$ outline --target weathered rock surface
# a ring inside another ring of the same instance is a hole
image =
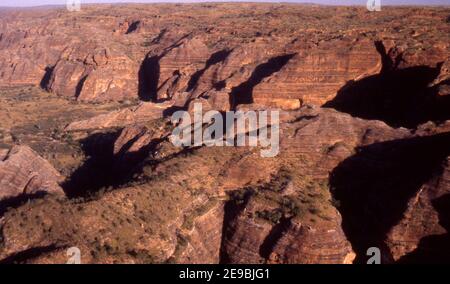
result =
[[[137,72],[137,63],[133,61],[127,56],[109,48],[90,46],[84,43],[83,44],[75,45],[65,50],[56,64],[51,70],[49,81],[45,87],[50,91],[63,96],[75,97],[80,101],[88,101],[123,100],[123,99],[135,97],[138,91]]]
[[[98,101],[136,99],[159,101],[173,98],[184,92],[188,93],[186,103],[193,99],[203,98],[211,100],[215,109],[232,108],[239,104],[254,104],[294,109],[305,103],[319,105],[331,100],[346,82],[378,74],[387,58],[391,59],[395,68],[405,69],[417,66],[434,67],[448,59],[449,45],[440,35],[448,33],[447,13],[445,9],[425,8],[418,11],[398,8],[383,11],[383,15],[370,14],[363,8],[325,7],[273,4],[259,5],[250,3],[239,5],[224,4],[175,6],[167,5],[89,6],[76,14],[61,9],[13,10],[4,12],[0,33],[0,85],[23,84],[39,85],[52,92],[85,101]],[[214,96],[229,95],[230,105],[224,106],[222,98],[216,106]],[[375,45],[379,40],[385,45],[387,54],[381,54]],[[439,91],[446,93],[448,82],[440,80]]]
[[[445,161],[449,154],[449,132],[435,134],[399,137],[394,140],[376,143],[359,148],[356,154],[342,161],[333,171],[330,177],[330,184],[332,188],[334,198],[339,200],[339,210],[343,219],[343,227],[358,256],[357,261],[364,262],[365,254],[368,247],[377,247],[381,249],[383,262],[392,262],[398,260],[417,247],[419,240],[442,229],[437,223],[437,214],[432,204],[434,199],[446,194],[448,187],[445,167]],[[412,262],[422,262],[419,258]]]
[[[331,203],[330,189],[327,184],[329,173],[344,159],[354,154],[354,149],[358,146],[374,143],[376,141],[394,139],[409,135],[406,129],[395,130],[378,121],[364,121],[332,111],[319,110],[306,107],[293,119],[292,125],[282,132],[280,158],[296,165],[292,177],[287,173],[287,184],[270,184],[244,198],[244,205],[236,205],[240,209],[236,217],[229,219],[225,234],[223,248],[229,262],[260,262],[263,255],[270,261],[288,263],[350,263],[356,257],[342,230],[340,215]],[[255,216],[276,224],[273,225],[255,222]],[[241,165],[236,175],[236,179],[247,169]],[[285,191],[294,192],[283,196]]]
[[[370,144],[376,141],[394,139],[412,135],[405,129],[393,129],[381,122],[356,119],[332,110],[305,107],[297,112],[287,112],[283,114],[281,148],[280,155],[272,159],[262,158],[258,150],[243,147],[204,147],[186,152],[176,148],[166,141],[159,142],[146,152],[148,156],[139,165],[128,169],[138,170],[140,177],[132,184],[104,194],[98,200],[86,203],[74,204],[47,199],[16,209],[32,212],[41,212],[40,206],[50,202],[56,208],[40,215],[44,219],[50,218],[48,228],[37,227],[29,223],[20,229],[13,220],[15,215],[5,214],[3,226],[4,238],[4,248],[1,253],[1,258],[14,259],[14,253],[34,247],[77,245],[87,253],[86,262],[146,262],[150,261],[251,263],[260,262],[304,263],[349,263],[356,257],[341,227],[341,217],[331,202],[332,198],[327,183],[329,173],[342,160],[352,155],[356,146]],[[146,129],[141,126],[129,126],[116,141],[115,152],[125,152],[123,147],[136,147],[131,153],[144,147],[144,143],[137,143],[141,138],[151,134],[154,127]],[[74,229],[79,233],[62,237],[62,232]],[[63,226],[48,235],[47,229],[54,226]],[[21,237],[33,231],[33,239]],[[201,236],[207,232],[211,235],[207,241]],[[68,216],[73,221],[60,224]],[[115,227],[110,225],[109,216],[114,219]],[[73,207],[86,213],[77,214]],[[223,207],[222,199],[228,199]],[[79,239],[78,234],[88,236]],[[42,255],[52,254],[53,250]]]
[[[450,98],[445,95],[447,86],[445,78],[447,73],[445,64],[449,55],[448,51],[438,46],[423,50],[413,50],[400,46],[388,47],[393,43],[388,41],[379,41],[375,43],[382,59],[381,71],[377,74],[349,82],[339,90],[335,98],[326,103],[325,107],[332,107],[340,111],[346,112],[361,118],[382,120],[391,125],[396,127],[400,126],[414,128],[421,124],[431,120],[441,122],[449,119]]]
[[[80,248],[84,263],[365,263],[368,247],[380,247],[383,262],[448,262],[449,230],[449,76],[448,8],[389,8],[380,13],[370,13],[365,8],[325,7],[312,5],[207,3],[179,5],[90,5],[75,13],[50,8],[0,11],[0,86],[31,84],[52,92],[53,100],[37,100],[24,89],[11,99],[11,92],[2,93],[2,100],[7,106],[2,117],[6,122],[0,129],[0,146],[18,143],[25,137],[32,147],[45,144],[44,156],[57,165],[79,165],[69,171],[62,185],[68,198],[34,195],[40,192],[62,194],[59,173],[26,145],[0,151],[0,199],[19,201],[0,204],[0,262],[63,263],[67,261],[66,249],[73,246]],[[261,158],[261,147],[175,147],[168,138],[174,127],[167,118],[178,109],[193,110],[194,103],[202,103],[204,110],[280,110],[280,153],[272,158]]]
[[[345,38],[340,40],[331,40],[324,43],[320,43],[313,48],[304,50],[293,47],[289,47],[294,51],[298,50],[298,54],[288,61],[280,71],[265,79],[253,89],[253,97],[255,102],[274,99],[297,99],[304,103],[308,104],[321,105],[335,96],[340,87],[344,85],[347,81],[361,78],[378,73],[381,69],[381,65],[380,56],[374,47],[373,41],[366,39],[354,41],[349,38]],[[335,48],[337,52],[329,52]]]
[[[87,119],[85,120],[72,122],[64,129],[67,131],[77,131],[106,128],[123,127],[131,124],[142,123],[163,117],[164,111],[168,109],[171,105],[170,103],[154,104],[155,103],[144,102],[137,106],[114,111]]]
[[[192,232],[188,232],[189,239],[185,248],[181,248],[182,252],[177,259],[177,263],[186,263],[190,264],[195,263],[206,264],[216,264],[220,262],[220,250],[222,238],[222,229],[224,218],[223,202],[218,202],[210,207],[213,207],[204,214],[196,218],[193,225]]]
[[[387,242],[390,251],[394,260],[402,262],[408,262],[447,263],[446,258],[450,252],[450,244],[448,241],[448,221],[449,213],[448,202],[450,194],[450,172],[449,163],[450,159],[447,157],[443,162],[441,167],[437,167],[433,177],[420,188],[410,199],[407,204],[407,208],[404,213],[399,223],[389,232]]]
[[[46,193],[62,195],[65,194],[59,185],[63,178],[60,175],[49,163],[37,154],[30,148],[26,146],[15,146],[7,152],[2,153],[0,163],[0,182],[1,186],[0,195],[0,200],[9,199],[26,195],[32,195],[42,193]]]

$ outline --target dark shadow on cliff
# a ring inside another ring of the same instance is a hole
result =
[[[54,70],[55,66],[47,66],[45,69],[45,73],[43,77],[40,82],[40,87],[45,90],[48,90],[48,88],[51,78],[52,74]]]
[[[133,21],[129,26],[126,32],[126,34],[130,34],[136,31],[139,27],[141,23],[141,21],[137,20],[139,21]]]
[[[151,44],[159,44],[163,37],[167,34],[168,30],[165,28],[161,30],[158,35],[151,40]]]
[[[84,75],[86,76],[83,76],[77,84],[76,86],[75,93],[75,97],[78,98],[81,93],[82,90],[85,82],[88,77],[88,75]]]
[[[439,216],[439,224],[446,230],[446,234],[428,236],[421,239],[418,245],[417,249],[401,258],[397,263],[408,263],[431,264],[441,264],[443,263],[450,264],[450,193],[439,198],[435,199],[432,203]]]
[[[235,232],[235,225],[236,219],[245,208],[250,196],[254,193],[253,189],[249,188],[233,191],[229,193],[230,201],[226,202],[224,208],[224,216],[222,228],[222,237],[219,255],[219,263],[222,264],[232,263],[232,260],[229,255],[227,251],[227,240],[231,240]]]
[[[432,175],[441,169],[441,163],[450,153],[450,132],[427,137],[420,137],[377,143],[357,149],[357,153],[339,164],[330,175],[330,186],[333,197],[341,202],[338,208],[342,216],[342,226],[346,235],[357,255],[356,262],[365,262],[365,255],[368,248],[374,246],[382,249],[387,232],[398,223],[406,207],[408,201]]]
[[[156,102],[158,99],[157,94],[159,85],[160,75],[160,61],[162,57],[163,57],[172,50],[182,45],[183,41],[191,35],[191,34],[184,35],[158,55],[152,55],[148,54],[145,58],[141,64],[138,74],[138,97],[143,101],[151,101]],[[164,30],[160,32],[160,37],[163,37],[166,32]],[[160,39],[156,38],[155,40],[159,41]]]
[[[114,156],[113,173],[116,177],[116,184],[122,185],[135,180],[133,177],[136,174],[142,173],[144,167],[150,162],[154,161],[153,157],[153,153],[155,149],[165,138],[159,138],[153,139],[147,144],[142,146],[139,150],[135,151],[129,151],[133,145],[142,135],[138,135],[123,146],[118,153]]]
[[[19,196],[4,199],[0,201],[0,217],[1,217],[10,209],[19,207],[33,199],[43,198],[47,193],[42,191],[41,192],[37,192],[32,194],[23,194]]]
[[[289,61],[292,58],[297,54],[295,53],[291,54],[283,55],[271,58],[266,62],[261,64],[256,67],[248,80],[233,88],[232,89],[230,95],[230,104],[232,107],[232,109],[241,104],[248,104],[253,103],[253,91],[254,87],[260,83],[264,79],[281,70]]]
[[[270,255],[273,251],[274,248],[277,243],[289,228],[291,223],[291,219],[282,217],[278,223],[274,225],[268,235],[264,240],[259,249],[259,255],[265,259],[269,259]]]
[[[69,198],[84,197],[94,194],[100,190],[113,189],[123,186],[133,181],[134,174],[141,172],[142,168],[141,162],[145,160],[161,140],[159,139],[154,139],[147,144],[142,146],[138,151],[128,151],[131,147],[144,133],[135,137],[122,146],[118,153],[114,154],[114,144],[122,131],[115,131],[106,133],[97,133],[90,136],[80,142],[87,159],[70,177],[62,186],[66,194]]]
[[[66,194],[69,198],[78,197],[97,191],[102,188],[112,185],[114,181],[114,177],[111,173],[113,161],[113,151],[114,143],[121,132],[110,132],[108,133],[96,133],[80,141],[81,146],[87,159],[70,177],[62,186]]]
[[[0,259],[0,264],[22,264],[26,263],[31,260],[45,254],[49,253],[62,249],[67,248],[66,246],[62,246],[50,245],[48,246],[31,248],[14,254],[5,258],[1,260]]]
[[[160,57],[156,56],[152,56],[150,57],[146,57],[142,63],[139,70],[138,77],[138,94],[139,98],[143,101],[156,101],[157,97],[157,91],[160,74],[160,65],[159,63]]]
[[[200,78],[211,66],[224,61],[229,55],[232,51],[232,49],[224,49],[213,53],[207,61],[204,68],[199,70],[192,75],[188,83],[187,92],[192,91],[197,84]]]
[[[326,107],[333,108],[339,111],[348,113],[353,116],[368,119],[372,119],[381,120],[394,127],[404,127],[413,128],[422,123],[432,120],[438,122],[450,119],[450,96],[438,96],[436,87],[428,87],[431,82],[439,75],[441,64],[435,67],[423,66],[418,66],[401,69],[396,68],[402,59],[399,55],[394,61],[386,55],[385,47],[376,42],[377,49],[380,53],[382,60],[383,67],[379,74],[367,77],[357,81],[350,81],[339,90],[335,98],[322,106]]]

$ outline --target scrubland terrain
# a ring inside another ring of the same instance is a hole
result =
[[[68,247],[79,247],[83,263],[365,263],[369,247],[380,247],[383,263],[449,262],[450,244],[450,9],[443,7],[386,7],[380,12],[370,12],[362,7],[329,7],[312,5],[225,3],[219,4],[84,5],[78,13],[60,8],[18,9],[0,10],[0,263],[66,263]],[[175,147],[168,138],[173,128],[169,116],[176,110],[192,110],[193,103],[202,103],[204,110],[280,110],[280,153],[274,158],[261,158],[259,147]]]

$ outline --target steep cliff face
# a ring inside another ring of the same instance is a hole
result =
[[[46,72],[46,67],[49,65],[53,66],[59,58],[59,54],[66,44],[60,39],[53,40],[46,34],[50,33],[49,20],[39,20],[35,18],[29,22],[21,20],[32,16],[33,12],[3,12],[0,26],[1,30],[0,32],[1,60],[0,85],[26,84],[39,85]],[[41,14],[44,18],[49,18],[56,11],[48,11]]]
[[[374,246],[381,248],[384,262],[392,262],[398,260],[410,251],[417,247],[418,240],[441,229],[436,223],[437,216],[432,205],[433,200],[445,194],[448,190],[445,173],[440,167],[448,155],[448,131],[440,134],[402,138],[361,147],[356,154],[346,159],[335,168],[330,176],[330,181],[335,199],[340,201],[339,209],[343,219],[343,227],[358,256],[358,261],[363,261],[368,247]],[[441,185],[439,176],[442,172],[444,175]],[[420,262],[418,258],[414,261]]]
[[[75,97],[82,101],[90,101],[121,100],[134,97],[138,91],[137,72],[137,64],[125,55],[113,50],[109,48],[95,47],[84,43],[67,49],[66,49],[54,67],[51,67],[50,76],[49,80],[45,87],[50,91],[63,96]]]
[[[197,5],[176,8],[164,5],[118,7],[108,6],[85,6],[81,12],[73,13],[63,10],[38,10],[34,13],[25,10],[11,11],[2,19],[0,46],[0,85],[27,84],[39,85],[54,93],[84,101],[98,101],[136,99],[147,101],[171,100],[181,96],[185,98],[184,105],[192,99],[208,99],[214,108],[229,109],[239,104],[251,104],[296,109],[303,103],[321,105],[332,99],[346,82],[378,74],[385,67],[386,59],[391,58],[393,68],[402,69],[423,65],[434,67],[448,58],[448,44],[436,35],[448,32],[443,11],[430,9],[419,12],[414,23],[406,22],[413,12],[403,9],[387,10],[381,15],[368,14],[364,9],[326,8],[295,6],[287,8],[276,4],[257,6],[250,4],[236,6],[217,4],[214,9]],[[380,54],[375,43],[380,40],[385,44],[388,54]],[[222,94],[228,94],[228,103],[222,98]]]
[[[63,263],[67,261],[66,248],[77,246],[81,251],[84,263],[365,263],[367,248],[376,246],[381,249],[383,262],[442,262],[449,253],[449,97],[449,43],[443,36],[449,33],[447,8],[394,8],[372,14],[361,8],[242,3],[238,5],[225,3],[188,5],[96,5],[84,7],[78,14],[61,9],[49,9],[0,11],[0,91],[7,110],[0,117],[5,122],[0,131],[0,262]],[[280,133],[279,154],[272,158],[263,158],[260,151],[265,147],[175,147],[169,138],[174,126],[168,117],[177,110],[193,111],[194,103],[202,103],[203,110],[280,110]],[[32,95],[38,88],[14,89],[18,84],[39,86],[39,99]],[[50,163],[61,167],[67,177],[63,179]],[[44,148],[48,161],[37,155]]]
[[[61,175],[45,160],[37,154],[30,148],[26,146],[16,146],[11,149],[0,154],[0,182],[1,186],[0,195],[0,200],[3,201],[8,199],[11,200],[18,197],[24,197],[28,195],[48,194],[65,195],[59,184],[62,180]]]
[[[303,200],[297,200],[298,196],[292,195],[283,196],[282,199],[262,197],[260,193],[256,193],[255,196],[250,197],[245,206],[239,208],[228,206],[226,213],[226,223],[222,252],[222,261],[228,263],[351,263],[355,256],[340,226],[341,221],[338,215],[325,205],[318,209],[306,211],[302,206]],[[313,219],[302,220],[306,214],[319,214],[320,222]],[[332,211],[325,215],[322,210]],[[229,216],[234,214],[238,216]]]
[[[360,120],[335,111],[305,107],[297,112],[288,112],[283,115],[281,150],[280,155],[272,159],[261,158],[259,151],[246,147],[226,148],[204,147],[187,151],[176,148],[167,141],[155,142],[164,132],[155,137],[156,125],[141,127],[132,126],[124,130],[115,143],[116,158],[121,161],[118,166],[128,163],[121,171],[132,171],[135,181],[115,190],[99,195],[99,199],[84,203],[46,199],[15,209],[34,212],[46,220],[50,218],[44,227],[32,225],[33,218],[23,226],[17,226],[18,213],[6,213],[3,222],[3,243],[2,258],[13,260],[16,253],[36,247],[54,246],[56,249],[40,254],[55,253],[57,248],[75,245],[87,253],[86,262],[144,262],[149,261],[254,263],[259,262],[303,263],[349,263],[356,257],[341,227],[341,218],[333,203],[327,182],[328,174],[338,163],[353,153],[354,147],[382,139],[391,139],[410,135],[407,130],[395,130],[381,122]],[[62,236],[63,232],[74,230],[75,234]],[[140,154],[141,159],[131,159],[136,152]],[[209,233],[208,242],[203,238],[202,233]],[[43,205],[48,206],[45,212],[41,212]],[[70,217],[72,222],[60,222]],[[23,237],[30,234],[34,235],[32,239]],[[83,234],[88,238],[77,238]]]
[[[437,121],[444,121],[449,118],[447,109],[450,105],[446,79],[448,71],[446,65],[448,60],[449,52],[440,45],[417,50],[409,41],[388,41],[376,41],[375,45],[380,55],[382,62],[381,71],[376,74],[348,82],[338,91],[336,97],[323,105],[366,119],[375,119],[382,120],[391,125],[396,127],[400,126],[413,128],[430,120]]]
[[[244,192],[239,194],[238,204],[229,218],[224,233],[223,253],[226,261],[233,262],[252,262],[263,261],[289,263],[348,263],[354,261],[355,255],[341,226],[341,218],[332,201],[332,187],[328,185],[328,175],[341,161],[352,155],[357,146],[373,143],[379,139],[386,140],[393,139],[409,135],[406,129],[394,130],[379,122],[368,122],[332,111],[320,111],[304,107],[299,115],[294,117],[294,123],[284,130],[281,142],[280,159],[287,162],[285,173],[273,181],[258,188],[247,188]]]
[[[175,255],[171,260],[177,263],[200,264],[215,264],[220,263],[220,250],[222,238],[222,232],[224,217],[223,202],[214,202],[206,207],[199,214],[199,216],[194,216],[193,223],[186,226],[188,239],[184,246],[180,243],[179,255]],[[209,236],[206,239],[205,236]]]
[[[294,44],[289,49],[298,52],[280,71],[269,77],[255,87],[253,93],[254,101],[263,103],[272,101],[270,99],[297,99],[304,103],[308,104],[321,105],[335,96],[340,87],[344,85],[347,81],[361,78],[378,73],[381,69],[381,63],[380,56],[376,50],[372,41],[365,39],[347,37],[339,40],[331,40],[326,42],[320,43],[316,46],[306,49],[297,48]]]
[[[35,11],[23,10],[12,11],[6,14],[3,21],[7,22],[2,27],[0,42],[2,49],[2,58],[1,85],[8,85],[29,84],[39,86],[59,95],[78,98],[79,100],[92,101],[119,100],[136,97],[138,84],[137,79],[139,61],[135,57],[142,58],[146,53],[140,54],[139,45],[129,46],[129,40],[121,40],[119,35],[113,36],[113,29],[117,24],[117,20],[113,18],[103,18],[91,24],[92,15],[86,14],[80,17],[75,17],[63,9],[36,9]]]
[[[448,206],[450,186],[450,181],[449,158],[447,157],[440,166],[435,167],[436,171],[430,180],[420,187],[420,188],[410,199],[407,204],[407,208],[400,221],[388,234],[387,243],[394,260],[407,263],[422,262],[432,263],[447,262],[446,258],[450,251],[450,247],[448,241],[448,223],[449,211]]]

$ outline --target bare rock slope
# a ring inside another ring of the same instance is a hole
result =
[[[214,107],[232,108],[241,103],[252,103],[280,106],[284,108],[296,108],[303,103],[322,104],[333,98],[346,82],[377,74],[382,70],[387,57],[394,57],[395,69],[422,65],[434,68],[449,57],[448,42],[438,36],[448,34],[445,9],[422,9],[418,11],[406,8],[387,9],[381,13],[371,13],[361,8],[324,8],[316,6],[269,4],[214,4],[173,6],[161,4],[148,6],[122,5],[84,6],[79,13],[71,13],[63,9],[19,10],[6,13],[2,18],[0,44],[1,50],[0,85],[23,84],[39,85],[54,93],[87,101],[121,100],[136,98],[155,101],[174,98],[187,91],[189,99],[215,97],[223,93],[230,97],[228,105],[221,103]],[[387,56],[376,45],[376,41],[384,46]]]
[[[11,149],[0,154],[0,181],[1,187],[0,196],[0,200],[9,199],[26,195],[30,195],[42,193],[49,193],[61,195],[65,194],[59,184],[62,180],[60,174],[45,160],[39,156],[30,148],[26,146],[16,146]]]
[[[82,250],[82,263],[365,263],[369,246],[381,248],[383,263],[448,262],[449,248],[449,138],[450,124],[448,8],[389,7],[377,14],[358,7],[325,7],[312,5],[207,3],[179,5],[87,5],[75,14],[59,8],[23,9],[0,11],[0,100],[6,107],[0,117],[4,122],[0,132],[0,263],[65,263],[67,248],[75,246]],[[204,110],[280,110],[280,148],[277,157],[261,158],[260,147],[174,147],[169,138],[174,127],[169,116],[177,110],[192,110],[195,103],[201,103]]]

